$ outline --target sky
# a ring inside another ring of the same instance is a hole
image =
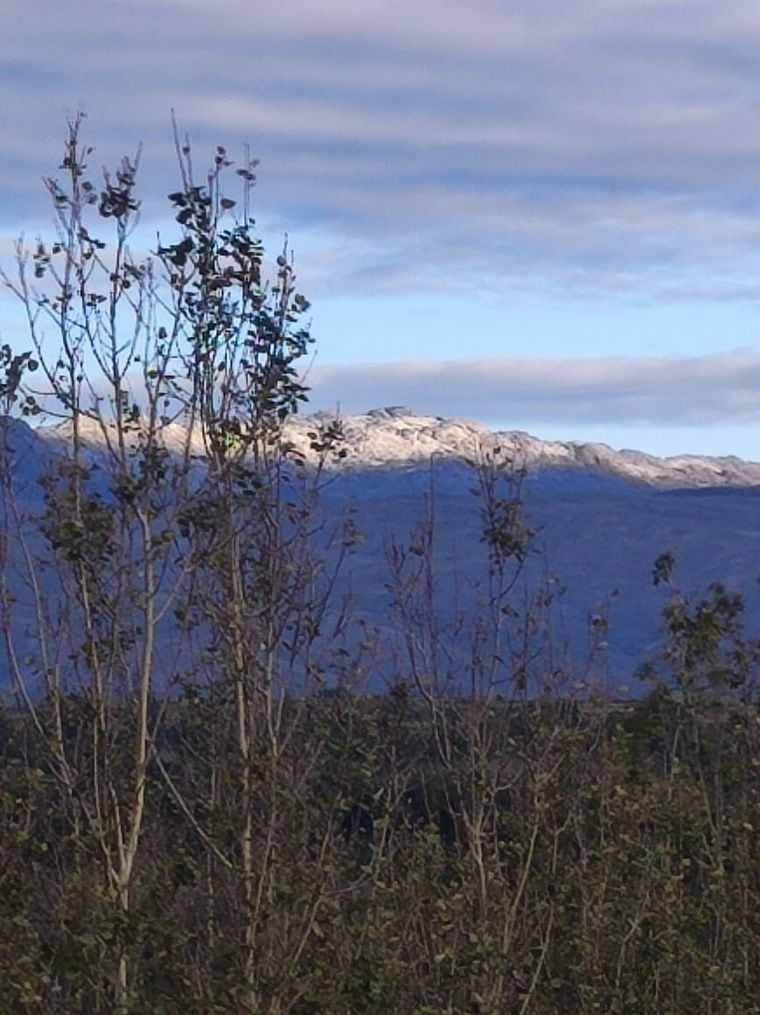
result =
[[[52,236],[50,208],[41,182],[59,163],[67,118],[82,108],[97,164],[113,165],[141,145],[142,230],[151,235],[169,220],[164,196],[177,185],[171,130],[171,109],[200,159],[219,143],[242,158],[247,143],[260,162],[254,206],[262,238],[274,250],[288,232],[301,287],[311,301],[315,355],[305,369],[313,407],[352,412],[390,404],[558,439],[591,440],[663,454],[706,453],[760,459],[760,6],[741,0],[521,0],[290,0],[286,5],[241,0],[4,0],[0,53],[0,260],[8,268],[15,236]],[[11,297],[0,293],[0,340],[24,346],[24,326]]]

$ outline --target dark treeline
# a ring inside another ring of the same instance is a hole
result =
[[[596,648],[607,630],[603,614],[590,619],[590,657],[575,667],[551,637],[552,578],[527,595],[521,581],[534,538],[521,509],[519,473],[496,453],[471,463],[482,527],[483,579],[466,593],[476,609],[441,620],[437,602],[434,502],[387,549],[387,593],[397,628],[382,633],[352,616],[349,588],[339,580],[344,559],[361,538],[350,515],[326,519],[317,509],[331,459],[342,454],[340,421],[316,423],[308,454],[289,445],[282,426],[307,398],[297,368],[311,341],[287,243],[268,269],[250,210],[255,162],[235,168],[222,146],[199,184],[187,142],[175,136],[181,185],[168,197],[179,235],[141,258],[129,246],[138,213],[135,158],[93,182],[80,118],[71,123],[58,178],[45,181],[56,217],[53,242],[17,243],[15,272],[0,276],[27,313],[31,349],[0,348],[0,633],[8,696],[0,712],[0,1012],[305,1013],[705,1013],[745,1015],[760,1011],[760,947],[758,646],[744,636],[742,599],[718,584],[693,601],[679,593],[669,553],[655,561],[653,579],[666,590],[662,651],[640,670],[649,693],[638,703],[615,704],[594,691]],[[43,413],[65,423],[32,501],[21,494],[29,479],[17,419]],[[222,186],[231,171],[240,177],[236,200]]]
[[[0,768],[0,1009],[9,1012],[112,1012],[114,968],[122,949],[130,956],[130,1011],[207,1013],[250,1010],[249,984],[254,984],[256,1011],[311,1013],[400,1012],[755,1012],[760,991],[760,878],[758,852],[760,728],[756,709],[737,702],[701,702],[689,708],[661,693],[621,709],[600,702],[574,706],[552,697],[529,703],[420,702],[400,687],[383,699],[343,694],[286,701],[278,738],[256,741],[246,788],[254,817],[249,838],[256,887],[252,902],[245,897],[239,842],[243,777],[236,741],[234,704],[221,688],[205,698],[189,693],[167,707],[148,769],[144,827],[127,914],[113,902],[102,838],[115,833],[84,818],[98,793],[93,777],[91,705],[80,697],[63,702],[67,756],[77,777],[70,791],[50,774],[50,758],[31,722],[14,712],[3,714]],[[112,787],[128,799],[135,720],[130,706],[114,706],[108,752]],[[247,967],[247,941],[255,956]]]

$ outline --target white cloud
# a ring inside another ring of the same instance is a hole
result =
[[[145,141],[145,186],[162,188],[173,178],[168,109],[174,107],[202,150],[221,139],[233,148],[247,140],[263,159],[261,202],[288,221],[291,232],[322,222],[346,242],[384,247],[395,277],[412,276],[411,285],[433,285],[435,270],[420,278],[416,266],[442,264],[455,243],[460,272],[486,287],[533,278],[552,289],[571,266],[584,273],[590,291],[610,273],[641,275],[640,291],[662,299],[662,278],[645,276],[651,265],[667,265],[676,286],[695,273],[711,273],[719,292],[737,275],[750,277],[755,270],[760,166],[760,99],[756,70],[760,53],[760,12],[739,0],[653,0],[580,0],[570,5],[551,0],[402,2],[398,0],[294,0],[285,7],[224,0],[125,0],[121,4],[81,0],[60,4],[6,0],[0,44],[0,180],[5,197],[0,221],[12,228],[44,203],[37,180],[55,165],[65,110],[87,105],[98,161],[110,162]],[[405,256],[413,245],[415,265]]]
[[[550,422],[568,425],[613,421],[618,424],[655,424],[665,426],[697,426],[720,423],[760,422],[760,355],[740,350],[723,354],[686,358],[648,357],[614,357],[591,359],[541,359],[519,358],[423,361],[314,367],[308,374],[311,407],[333,409],[337,404],[347,414],[385,405],[406,405],[417,411],[446,416],[476,418],[485,422],[509,420],[516,426]]]

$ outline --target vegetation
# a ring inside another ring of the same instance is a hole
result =
[[[652,691],[637,704],[615,704],[558,672],[545,637],[549,586],[520,606],[514,591],[533,537],[520,513],[519,484],[498,459],[476,462],[485,559],[480,610],[466,633],[467,656],[450,654],[436,613],[432,507],[414,531],[388,548],[388,589],[398,620],[395,654],[381,654],[377,632],[351,621],[350,604],[336,595],[336,576],[357,535],[349,517],[326,527],[317,510],[325,464],[341,451],[338,421],[313,430],[317,466],[309,466],[284,439],[283,423],[306,397],[296,366],[311,343],[287,245],[271,266],[272,283],[249,209],[254,164],[235,169],[222,147],[202,183],[196,183],[189,144],[176,139],[181,186],[169,197],[180,235],[143,259],[132,255],[137,160],[127,160],[95,186],[78,120],[71,124],[59,180],[46,181],[58,224],[54,243],[18,244],[16,274],[2,276],[26,309],[33,349],[0,354],[1,602],[5,663],[13,692],[0,713],[0,1012],[16,1012],[535,1013],[760,1012],[760,869],[760,721],[754,684],[758,647],[743,636],[741,600],[718,585],[693,604],[677,592],[669,555],[655,562],[654,581],[666,590],[664,651],[641,671]],[[23,514],[13,417],[43,412],[64,418],[66,442],[43,479],[39,512]],[[367,679],[380,667],[389,689],[383,696],[366,693]],[[448,693],[454,667],[471,691],[464,697]],[[230,171],[240,176],[237,204],[222,187]],[[110,245],[96,231],[111,225]]]

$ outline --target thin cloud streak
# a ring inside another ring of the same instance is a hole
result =
[[[44,206],[38,181],[58,160],[64,113],[84,103],[91,117],[89,136],[97,146],[95,164],[112,163],[143,140],[145,192],[172,186],[174,179],[168,124],[170,107],[191,134],[199,157],[220,140],[232,150],[248,140],[263,163],[260,201],[296,238],[300,230],[322,228],[336,247],[356,244],[355,273],[341,280],[358,295],[374,263],[373,248],[384,250],[389,283],[435,292],[454,249],[461,288],[535,287],[564,299],[569,265],[582,277],[582,297],[665,299],[709,274],[715,299],[735,299],[757,273],[760,160],[760,13],[740,0],[652,0],[579,0],[568,8],[549,0],[475,0],[466,7],[454,0],[331,0],[321,5],[295,0],[284,11],[230,0],[124,0],[119,4],[74,0],[62,6],[6,0],[0,51],[0,225],[13,230]]]
[[[389,405],[404,405],[419,412],[444,416],[475,418],[487,423],[512,419],[515,425],[550,423],[569,425],[605,423],[669,426],[703,426],[719,424],[742,424],[760,421],[760,355],[739,350],[723,354],[686,358],[646,357],[615,357],[576,359],[509,358],[314,366],[306,375],[312,408],[353,413]]]

